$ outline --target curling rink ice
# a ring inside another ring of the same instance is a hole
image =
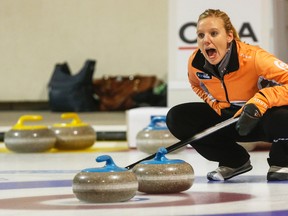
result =
[[[181,193],[173,194],[162,194],[154,195],[137,192],[136,196],[129,201],[117,203],[91,204],[79,201],[72,192],[72,181],[75,175],[83,169],[97,167],[103,167],[104,163],[95,162],[96,157],[103,155],[110,155],[118,167],[125,167],[149,155],[139,151],[135,148],[129,148],[127,141],[96,141],[92,147],[86,150],[78,151],[67,151],[53,150],[43,153],[15,153],[7,150],[3,142],[0,142],[0,215],[9,216],[13,215],[30,216],[38,215],[45,216],[61,216],[65,215],[78,216],[113,216],[133,216],[165,216],[220,215],[253,216],[288,215],[288,181],[268,183],[265,178],[269,167],[266,161],[268,154],[267,149],[260,149],[250,152],[253,169],[249,172],[231,179],[225,182],[207,182],[206,173],[215,169],[217,164],[203,159],[193,148],[184,148],[181,152],[166,154],[167,159],[181,159],[192,165],[195,175],[194,183],[190,189]],[[80,114],[81,119],[88,123],[95,125],[97,129],[114,130],[125,129],[125,113]],[[18,117],[27,113],[0,112],[0,131],[4,131],[16,123]],[[44,113],[45,125],[59,122],[59,113]]]
[[[195,173],[195,180],[193,186],[187,191],[176,194],[167,194],[151,195],[138,192],[135,197],[126,202],[101,204],[90,204],[79,201],[72,192],[72,178],[83,168],[103,166],[104,164],[95,162],[95,157],[106,154],[110,155],[118,166],[124,167],[148,155],[140,152],[135,149],[127,149],[123,148],[115,151],[114,149],[102,151],[96,148],[89,151],[65,152],[55,152],[24,154],[0,151],[0,215],[40,215],[44,216],[69,215],[94,215],[144,215],[177,215],[181,216],[198,215],[288,215],[288,182],[281,182],[267,183],[266,174],[268,167],[266,160],[268,151],[257,151],[251,152],[251,160],[254,167],[252,171],[224,182],[208,182],[205,176],[207,172],[214,169],[218,164],[204,160],[194,149],[185,149],[179,153],[165,155],[170,159],[175,158],[184,160],[193,166]]]

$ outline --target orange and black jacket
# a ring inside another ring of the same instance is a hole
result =
[[[288,105],[288,65],[281,61],[271,54],[257,46],[250,45],[243,42],[233,40],[231,47],[232,48],[229,61],[222,76],[214,70],[209,70],[204,65],[208,63],[198,48],[190,57],[188,64],[188,78],[194,92],[213,108],[213,103],[222,102],[227,102],[234,106],[240,107],[242,106],[259,91],[267,98],[269,108],[276,106],[281,106]]]

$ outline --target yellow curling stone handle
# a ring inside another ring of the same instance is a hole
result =
[[[43,117],[39,115],[24,115],[20,117],[17,122],[12,128],[14,130],[33,130],[42,129],[46,129],[49,127],[42,125],[24,125],[24,122],[27,121],[39,121],[43,119]]]
[[[60,123],[52,125],[55,127],[78,127],[87,126],[89,125],[85,123],[81,121],[81,120],[78,115],[79,114],[73,113],[63,113],[61,116],[62,119],[71,119],[73,120],[69,123]]]

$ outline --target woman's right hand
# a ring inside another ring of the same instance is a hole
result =
[[[227,108],[228,108],[232,105],[231,104],[227,102],[226,102],[217,101],[213,102],[211,107],[217,112],[217,114],[221,116],[221,110]]]

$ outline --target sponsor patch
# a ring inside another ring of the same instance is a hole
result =
[[[211,79],[212,77],[212,76],[206,73],[202,72],[196,72],[197,77],[200,79]]]
[[[275,60],[274,63],[278,68],[282,69],[287,71],[288,69],[288,65],[285,63],[279,60]]]

